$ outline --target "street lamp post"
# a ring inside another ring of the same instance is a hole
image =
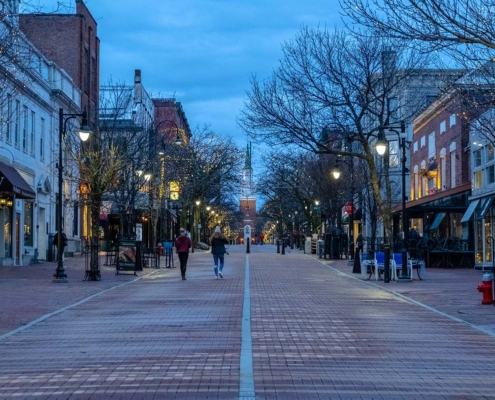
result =
[[[402,266],[401,275],[398,281],[411,281],[411,276],[408,275],[407,264],[407,254],[408,232],[408,222],[406,210],[406,181],[405,176],[407,171],[406,166],[406,130],[405,121],[401,121],[400,132],[393,127],[382,127],[379,132],[378,139],[375,145],[376,150],[379,155],[384,155],[388,148],[388,142],[385,136],[385,128],[389,131],[396,133],[398,136],[399,142],[399,146],[402,152],[401,160],[402,198],[402,227],[403,231],[402,238]]]
[[[200,237],[200,206],[201,202],[202,201],[198,200],[196,201],[195,202],[197,207],[196,215],[197,213],[197,218],[195,218],[196,232],[197,243],[201,242]]]
[[[77,117],[82,117],[81,127],[78,131],[81,140],[86,141],[92,132],[88,127],[87,114],[85,110],[83,113],[72,113],[64,114],[63,109],[59,108],[59,149],[58,172],[58,197],[57,218],[57,234],[58,238],[57,245],[57,268],[52,282],[57,283],[66,283],[68,282],[64,267],[63,252],[64,241],[63,234],[63,222],[62,224],[63,214],[62,210],[63,204],[63,156],[62,145],[66,134],[67,124],[68,121]]]
[[[351,208],[349,215],[349,230],[348,235],[349,239],[349,254],[350,260],[354,260],[354,234],[353,230],[354,226],[354,170],[354,164],[351,157],[350,164],[342,160],[341,162],[347,165],[349,169],[351,176],[350,188]],[[339,159],[334,168],[331,173],[334,179],[338,180],[341,176],[341,172],[339,168]]]

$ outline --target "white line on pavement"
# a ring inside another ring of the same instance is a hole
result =
[[[239,400],[255,400],[254,376],[253,371],[252,343],[250,319],[250,287],[249,264],[249,255],[246,254],[245,280],[244,289],[244,296],[242,320],[242,336],[241,343],[240,366],[240,387]]]

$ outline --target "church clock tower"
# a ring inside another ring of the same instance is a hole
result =
[[[250,142],[246,149],[245,165],[244,166],[243,171],[240,201],[240,210],[242,217],[241,225],[239,231],[239,238],[243,239],[244,233],[244,227],[247,225],[251,226],[251,239],[253,239],[257,233],[255,229],[256,213],[256,199],[253,179],[252,158],[252,146]]]

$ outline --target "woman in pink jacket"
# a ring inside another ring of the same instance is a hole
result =
[[[175,245],[178,256],[179,257],[182,280],[186,280],[186,272],[189,250],[192,246],[191,241],[187,235],[187,231],[183,228],[180,228],[180,235],[175,241]]]

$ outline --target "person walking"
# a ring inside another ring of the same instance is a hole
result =
[[[262,232],[259,236],[260,241],[260,245],[263,245],[264,243],[264,235]]]
[[[186,273],[187,265],[189,250],[192,246],[191,241],[187,234],[187,232],[184,228],[180,228],[180,234],[175,241],[175,245],[179,260],[180,264],[180,268],[182,277],[182,280],[186,280]]]
[[[221,234],[220,226],[216,226],[215,230],[213,234],[210,239],[211,247],[211,252],[213,256],[214,262],[214,271],[217,280],[218,277],[223,278],[224,258],[225,253],[227,253],[225,246],[227,244],[228,246],[228,240]]]

